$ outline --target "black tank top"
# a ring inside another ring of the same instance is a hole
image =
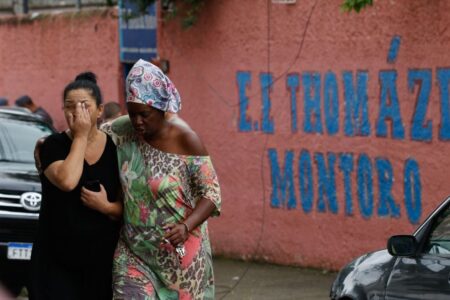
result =
[[[85,182],[92,180],[99,180],[106,190],[109,202],[116,201],[120,188],[119,173],[116,148],[109,135],[103,152],[99,160],[90,166],[85,160],[81,178],[76,188],[69,192],[62,191],[50,182],[44,174],[40,175],[42,186],[42,203],[40,212],[38,233],[32,251],[33,278],[36,282],[34,299],[54,298],[58,300],[59,287],[65,286],[61,282],[66,282],[71,285],[78,295],[89,295],[98,299],[111,297],[111,283],[113,255],[118,238],[121,222],[112,220],[108,216],[84,206],[80,198],[81,188]],[[52,163],[59,160],[63,160],[68,156],[72,142],[65,132],[50,135],[41,147],[40,152],[41,165],[43,171]],[[61,278],[65,275],[57,275],[53,268],[60,274],[67,274],[68,278]],[[49,286],[56,288],[53,292],[49,290]],[[102,291],[98,290],[101,286],[108,290]],[[36,296],[43,293],[46,288],[45,296]],[[53,284],[56,278],[60,284]]]

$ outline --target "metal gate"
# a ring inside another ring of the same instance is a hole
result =
[[[25,14],[34,12],[38,12],[48,10],[54,10],[79,9],[91,7],[112,6],[117,5],[117,0],[0,0],[0,14]]]

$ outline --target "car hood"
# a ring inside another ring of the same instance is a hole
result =
[[[371,297],[384,297],[384,288],[395,260],[385,249],[365,254],[359,257],[342,268],[333,284],[331,291],[331,297],[333,299],[345,296],[356,299],[360,299],[363,295],[367,295],[367,299],[371,299]]]
[[[2,162],[0,162],[0,191],[32,191],[41,192],[41,186],[40,182],[39,175],[33,163]]]

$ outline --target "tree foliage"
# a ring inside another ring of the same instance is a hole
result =
[[[347,12],[351,12],[353,10],[357,12],[369,5],[373,5],[373,0],[344,0],[344,2],[341,6],[341,9]]]

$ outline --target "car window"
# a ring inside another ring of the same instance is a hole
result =
[[[41,137],[48,135],[52,133],[52,129],[44,123],[32,120],[7,118],[0,118],[0,161],[29,162],[33,162],[34,158],[33,153],[36,141]]]
[[[439,254],[450,255],[450,206],[449,206],[440,214],[435,222],[431,231],[424,249],[424,253],[435,254]]]

